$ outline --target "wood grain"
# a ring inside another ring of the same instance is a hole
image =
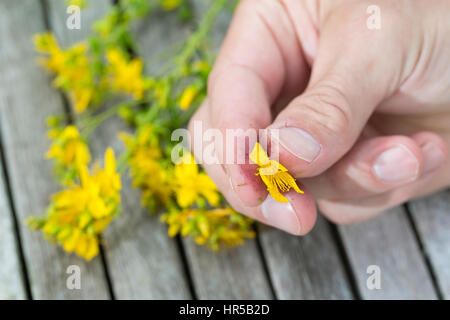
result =
[[[283,299],[352,299],[353,295],[346,275],[345,270],[329,225],[323,218],[319,217],[317,223],[312,232],[303,237],[297,237],[269,227],[262,227],[260,234],[263,248],[268,264],[270,275],[278,298]]]
[[[25,299],[26,297],[21,269],[18,249],[18,245],[16,242],[15,232],[13,224],[13,214],[10,207],[6,190],[5,181],[3,174],[3,165],[0,161],[0,300],[12,300]]]
[[[428,257],[440,291],[444,299],[450,300],[450,190],[446,190],[432,196],[422,199],[414,201],[409,203],[409,208],[421,239],[424,247],[425,253]]]
[[[374,219],[363,223],[339,227],[359,290],[363,299],[436,299],[436,294],[431,279],[403,207],[399,206],[386,212]],[[366,271],[369,265],[379,266],[381,273],[381,290],[369,290],[366,284],[369,275]]]
[[[43,158],[49,144],[46,138],[45,118],[50,114],[59,113],[63,110],[61,96],[50,86],[50,80],[34,61],[36,56],[31,40],[34,33],[46,30],[39,1],[1,1],[0,6],[0,36],[3,44],[0,51],[0,107],[1,130],[4,146],[6,165],[10,177],[14,203],[20,224],[20,230],[30,281],[32,297],[36,299],[102,299],[109,298],[103,271],[99,259],[95,259],[88,264],[73,256],[68,256],[59,248],[45,241],[40,233],[30,231],[24,224],[25,219],[30,215],[43,213],[48,203],[49,194],[57,190],[51,171],[51,164]],[[67,268],[71,265],[78,265],[81,270],[81,290],[70,290],[66,288]]]
[[[189,298],[190,294],[180,258],[174,239],[169,238],[165,227],[159,222],[157,217],[149,215],[148,211],[141,207],[139,190],[132,189],[130,179],[125,176],[122,180],[122,214],[106,231],[104,235],[104,249],[109,272],[115,297],[119,299],[182,299]],[[86,16],[84,23],[85,32],[72,35],[73,30],[68,30],[65,26],[60,13],[65,11],[60,0],[50,1],[50,22],[59,40],[67,45],[85,39],[90,31],[89,25],[95,20],[103,16],[107,11],[110,5],[108,1],[91,1],[86,9],[81,14]],[[102,159],[107,146],[112,146],[117,156],[123,149],[123,144],[117,140],[117,133],[127,129],[121,120],[113,118],[106,121],[91,134],[90,144],[93,158]]]

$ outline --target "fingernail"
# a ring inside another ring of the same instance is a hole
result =
[[[402,145],[397,146],[389,149],[380,154],[375,161],[373,167],[375,174],[382,180],[389,182],[397,182],[411,181],[416,179],[418,175],[419,163],[417,159],[411,151],[406,147]]]
[[[279,143],[286,149],[291,153],[297,157],[308,162],[312,162],[319,154],[321,149],[321,145],[308,133],[301,129],[293,127],[287,127],[279,129]],[[275,138],[277,136],[272,136]]]
[[[436,144],[429,142],[424,145],[421,147],[423,153],[424,159],[423,169],[422,174],[426,174],[433,171],[439,167],[444,161],[445,159],[445,155],[442,151]]]
[[[290,203],[283,203],[275,201],[272,196],[268,195],[264,201],[261,206],[262,213],[269,223],[275,227],[296,235],[300,235],[300,223],[296,213]]]

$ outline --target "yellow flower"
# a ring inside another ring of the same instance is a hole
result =
[[[161,6],[164,10],[169,11],[173,10],[180,6],[183,0],[161,0],[160,5],[161,3]]]
[[[39,62],[43,67],[56,74],[56,76],[53,82],[54,86],[64,89],[68,94],[74,107],[75,111],[80,112],[84,111],[93,100],[95,95],[101,92],[100,88],[96,84],[92,73],[87,55],[87,47],[86,43],[77,43],[65,50],[61,49],[54,35],[50,33],[45,33],[41,34],[37,34],[34,38],[36,50],[47,56],[39,59]]]
[[[81,137],[77,128],[73,125],[69,125],[63,129],[59,127],[52,128],[48,133],[48,135],[51,139],[52,143],[46,154],[46,159],[54,159],[54,171],[56,175],[60,180],[63,185],[68,185],[72,184],[77,174],[78,167],[87,165],[89,163],[91,156],[87,144]]]
[[[69,253],[74,251],[77,255],[84,258],[88,261],[90,260],[98,254],[99,250],[98,238],[96,236],[85,233],[79,229],[74,229],[67,238],[62,240],[61,244],[65,251],[69,252]]]
[[[172,208],[168,213],[162,215],[161,220],[169,225],[168,233],[172,238],[179,233],[183,236],[189,236],[193,238],[197,244],[201,245],[205,244],[214,250],[218,250],[221,244],[228,246],[235,246],[241,244],[246,238],[252,238],[256,235],[251,228],[252,220],[236,212],[228,207],[226,208],[219,208],[210,210],[200,209],[188,209],[180,210]]]
[[[130,172],[133,182],[133,186],[141,189],[142,193],[142,204],[148,207],[152,211],[156,210],[156,204],[166,204],[169,200],[173,192],[169,182],[170,176],[167,169],[163,167],[160,161],[162,153],[159,147],[159,142],[152,125],[148,124],[140,128],[134,136],[124,133],[120,133],[120,138],[125,144],[130,154],[128,161],[130,168]]]
[[[98,170],[90,174],[86,165],[80,165],[78,170],[80,178],[80,185],[74,184],[68,188],[53,195],[45,217],[41,219],[31,218],[28,222],[31,227],[41,229],[47,237],[56,241],[68,252],[76,252],[79,256],[89,260],[98,254],[98,236],[119,213],[120,195],[120,178],[116,171],[113,149],[108,148],[105,154],[105,164],[103,170]]]
[[[185,110],[189,108],[196,97],[199,91],[199,90],[197,87],[193,86],[188,86],[183,92],[180,98],[180,102],[179,102],[181,110]]]
[[[207,74],[209,73],[211,69],[211,65],[206,61],[202,60],[200,60],[193,63],[193,70],[197,72],[204,73],[202,74]]]
[[[174,174],[174,187],[178,204],[184,208],[191,206],[200,196],[204,196],[211,206],[218,206],[220,199],[218,189],[214,183],[208,175],[202,172],[199,172],[199,169],[192,154],[188,152],[184,152],[184,155],[179,164],[175,165]]]
[[[274,160],[270,160],[267,154],[260,144],[256,143],[252,151],[249,156],[252,161],[259,166],[257,175],[259,175],[266,186],[268,191],[275,200],[279,202],[288,202],[288,199],[280,192],[286,192],[293,188],[298,193],[303,193],[303,191],[299,189],[294,179],[287,171],[287,169],[278,162]]]
[[[110,63],[109,73],[110,73],[112,84],[111,83],[113,89],[126,92],[133,95],[137,99],[142,99],[146,87],[145,82],[142,77],[143,65],[142,59],[138,58],[132,59],[131,61],[127,61],[119,49],[115,48],[111,48],[107,50],[107,57]]]
[[[88,88],[75,88],[71,91],[69,95],[72,105],[73,105],[76,112],[81,112],[85,110],[89,105],[93,98],[94,93],[94,89],[92,88],[86,87]]]
[[[79,7],[81,8],[85,8],[86,6],[86,1],[84,0],[70,0],[69,3],[70,5],[74,5]]]
[[[52,144],[50,148],[46,154],[46,157],[50,159],[56,159],[62,163],[63,165],[67,167],[75,165],[86,165],[90,160],[90,154],[87,146],[85,142],[81,138],[78,130],[74,125],[69,125],[58,135]]]
[[[48,32],[44,32],[46,33],[36,34],[33,38],[33,42],[37,51],[41,53],[48,53],[56,49],[59,49],[57,42],[53,34],[52,34]]]

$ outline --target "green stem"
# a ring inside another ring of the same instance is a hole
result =
[[[128,160],[131,154],[132,153],[128,150],[127,150],[120,154],[120,155],[117,160],[117,170],[120,175],[122,175],[128,167]]]
[[[176,59],[176,63],[181,67],[187,64],[197,50],[202,41],[210,31],[211,27],[215,20],[218,14],[228,1],[229,0],[216,0],[211,6],[205,14],[198,28],[195,32],[189,39],[180,55]]]
[[[113,116],[125,105],[132,107],[134,107],[148,102],[146,101],[135,100],[125,103],[120,103],[111,107],[99,114],[90,117],[84,121],[79,121],[79,126],[81,129],[83,137],[87,138],[93,130],[94,130],[104,121]]]

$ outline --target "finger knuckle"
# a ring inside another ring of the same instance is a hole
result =
[[[339,205],[330,200],[323,200],[318,202],[318,207],[320,212],[329,220],[333,223],[337,225],[347,225],[353,223],[358,220],[354,216],[348,213],[342,211]]]
[[[322,126],[323,131],[335,137],[340,137],[344,134],[351,131],[352,127],[352,113],[348,101],[342,91],[338,86],[324,83],[311,95],[305,97],[305,102],[304,107],[310,115],[311,114],[318,124],[318,125]]]

